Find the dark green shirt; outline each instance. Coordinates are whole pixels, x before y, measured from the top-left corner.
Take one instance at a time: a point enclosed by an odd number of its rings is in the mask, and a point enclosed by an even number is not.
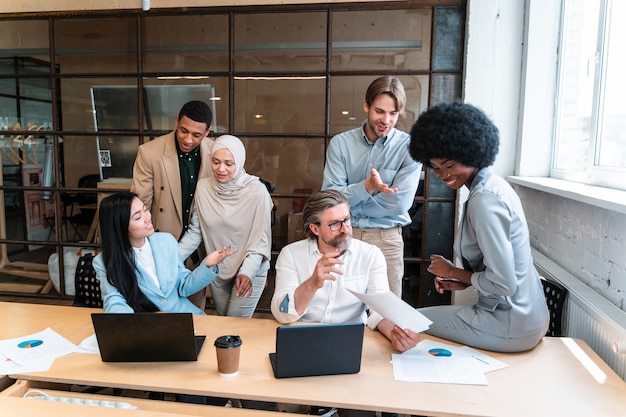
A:
[[[175,137],[176,146],[178,157],[181,182],[182,202],[182,208],[183,212],[182,217],[183,229],[180,238],[187,230],[189,221],[191,204],[192,204],[198,178],[201,162],[200,145],[196,147],[193,151],[188,153],[182,152],[179,148],[178,142]]]

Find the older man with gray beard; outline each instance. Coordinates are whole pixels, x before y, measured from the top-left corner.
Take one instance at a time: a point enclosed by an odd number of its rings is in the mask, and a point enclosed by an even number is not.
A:
[[[366,305],[348,291],[373,294],[389,291],[385,258],[378,247],[352,238],[349,203],[341,192],[334,190],[323,190],[311,196],[305,206],[303,213],[304,230],[308,238],[286,245],[279,254],[276,264],[276,283],[271,305],[272,313],[278,322],[287,323],[299,321],[325,323],[363,322],[373,329],[377,328],[390,339],[394,348],[401,351],[415,347],[420,337],[409,330],[402,330],[372,311],[368,318]]]

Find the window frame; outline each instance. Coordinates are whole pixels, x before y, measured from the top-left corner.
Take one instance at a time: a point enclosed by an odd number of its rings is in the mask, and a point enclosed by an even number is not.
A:
[[[626,190],[626,167],[615,167],[599,164],[600,154],[604,139],[603,125],[607,84],[608,46],[610,41],[608,32],[611,24],[611,13],[613,0],[600,0],[598,21],[597,25],[596,52],[593,69],[593,89],[592,98],[590,119],[588,132],[589,136],[587,164],[574,168],[558,168],[559,149],[561,144],[559,108],[564,107],[562,96],[564,92],[562,84],[564,79],[565,67],[562,57],[566,53],[567,15],[570,0],[563,0],[560,9],[560,29],[558,37],[558,56],[556,72],[555,108],[554,115],[555,119],[552,136],[552,156],[549,176],[552,178],[605,187],[621,190]]]

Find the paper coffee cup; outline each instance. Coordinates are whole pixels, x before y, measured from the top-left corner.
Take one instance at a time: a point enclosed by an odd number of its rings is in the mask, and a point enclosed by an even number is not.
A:
[[[217,338],[214,343],[216,351],[218,370],[219,375],[226,377],[233,377],[238,375],[239,367],[240,348],[242,341],[239,336],[231,335],[225,335]]]

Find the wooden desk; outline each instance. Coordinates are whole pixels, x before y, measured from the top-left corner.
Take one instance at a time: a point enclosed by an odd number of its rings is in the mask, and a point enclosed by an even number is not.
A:
[[[10,339],[41,331],[49,327],[74,343],[80,343],[83,333],[77,333],[80,329],[87,327],[87,332],[93,332],[91,321],[91,312],[102,312],[102,309],[52,305],[33,304],[14,302],[0,302],[0,339]]]
[[[43,305],[12,302],[0,302],[0,339],[10,339],[38,332],[50,327],[62,336],[76,344],[81,342],[85,333],[93,332],[90,314],[94,312],[102,312],[101,309],[82,308],[66,306]],[[6,376],[0,376],[0,391],[15,382]],[[82,328],[84,333],[76,333]]]
[[[72,404],[20,398],[8,396],[0,396],[0,408],[4,416],[30,416],[63,417],[176,417],[194,416],[215,417],[270,417],[274,416],[285,417],[302,417],[302,415],[290,414],[267,411],[200,405],[191,405],[175,402],[130,399],[124,398],[114,398],[118,400],[140,406],[140,410],[133,410]],[[161,410],[155,411],[156,406],[160,406]],[[66,395],[60,391],[54,394]],[[104,400],[114,400],[109,397]],[[149,402],[153,404],[146,405]]]
[[[276,322],[272,320],[235,318],[212,316],[193,316],[197,334],[206,334],[207,338],[197,362],[171,363],[102,363],[98,355],[75,354],[57,359],[49,371],[11,376],[25,380],[68,383],[258,400],[300,404],[309,404],[434,416],[536,416],[541,415],[566,416],[618,416],[626,410],[626,384],[583,341],[564,338],[546,338],[532,351],[519,354],[488,353],[512,366],[487,375],[489,386],[401,382],[394,380],[392,367],[389,362],[392,351],[388,341],[379,333],[366,329],[361,372],[357,374],[284,379],[274,379],[267,353],[274,351]],[[215,352],[212,341],[223,334],[239,334],[243,340],[239,377],[223,378],[217,374]],[[603,382],[597,382],[581,361],[574,356],[571,349],[576,350],[604,375]],[[76,332],[76,337],[86,337],[93,332],[90,325]]]
[[[183,415],[178,413],[155,412],[151,410],[129,410],[81,405],[34,400],[5,396],[0,396],[0,409],[2,409],[3,415],[12,416],[35,416],[37,415],[51,417],[82,417],[86,416],[95,417],[123,417],[127,416],[146,417],[152,416],[159,417],[179,417]]]
[[[20,398],[31,388],[27,381],[19,381],[7,390],[0,392],[0,410],[7,416],[22,416],[44,415],[48,417],[82,417],[86,416],[93,417],[133,416],[142,417],[147,416],[162,417],[179,416],[232,417],[270,417],[277,415],[268,411],[201,405],[169,401],[152,400],[127,397],[112,397],[107,395],[89,394],[53,390],[46,387],[34,387],[51,396],[125,402],[139,408],[139,410],[129,410],[54,402]],[[296,415],[289,413],[281,413],[279,417],[296,417]]]

